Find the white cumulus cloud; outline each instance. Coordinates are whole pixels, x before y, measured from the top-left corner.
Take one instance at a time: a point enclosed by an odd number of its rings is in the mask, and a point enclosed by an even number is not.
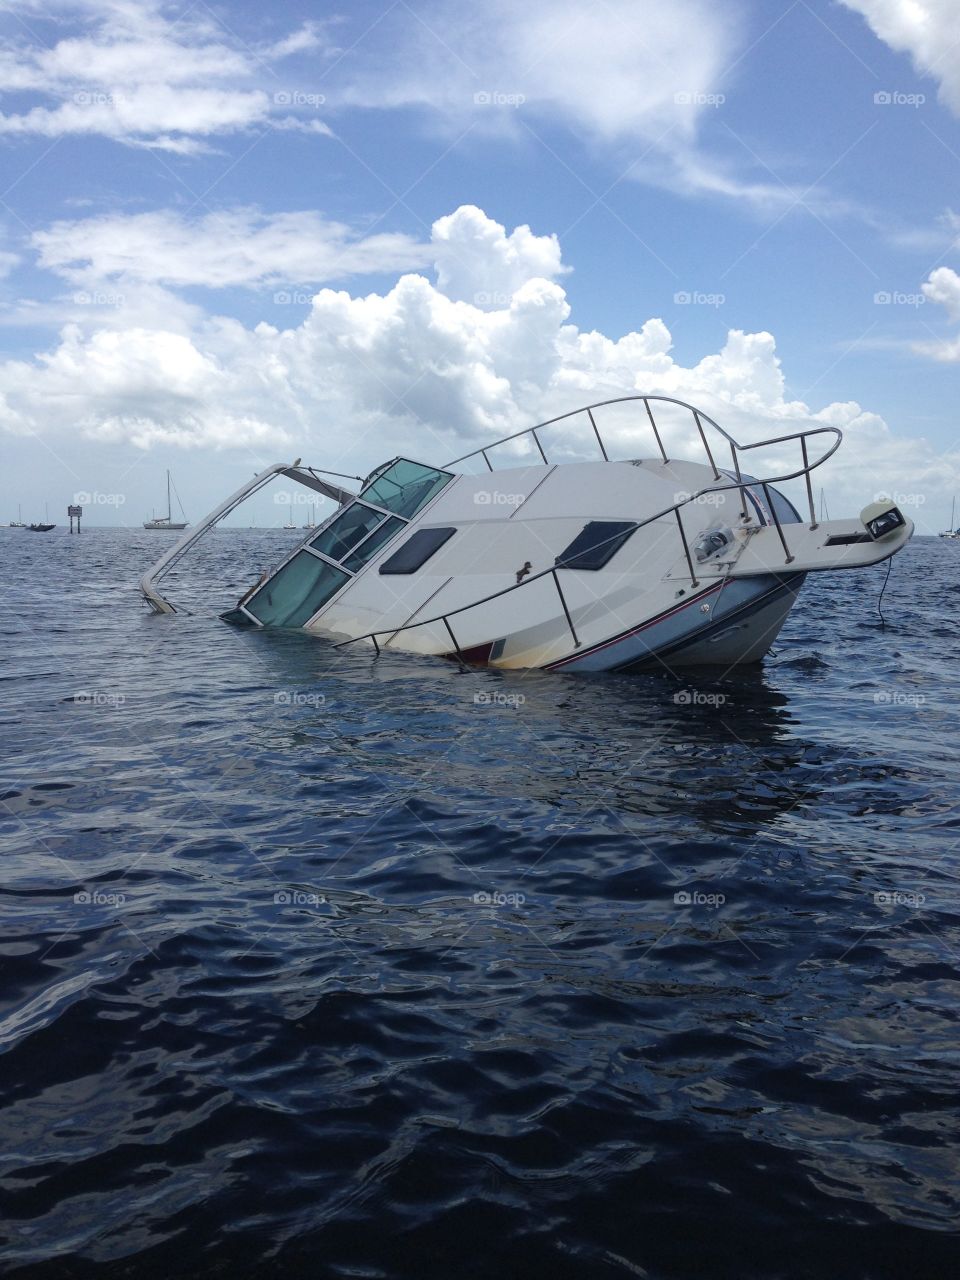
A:
[[[661,319],[651,318],[638,330],[616,338],[576,326],[564,291],[558,242],[525,227],[510,232],[474,207],[464,207],[433,225],[434,278],[406,273],[384,294],[320,288],[302,322],[283,328],[263,322],[253,327],[193,307],[174,312],[171,325],[160,293],[151,325],[143,294],[136,297],[136,323],[123,324],[124,305],[116,307],[119,320],[107,328],[95,314],[65,326],[56,345],[33,358],[0,364],[0,426],[12,432],[44,434],[53,448],[63,434],[148,448],[156,444],[252,450],[259,462],[297,453],[320,465],[355,474],[398,451],[441,463],[495,438],[589,402],[639,393],[668,395],[697,404],[745,443],[809,428],[840,426],[846,443],[823,475],[834,513],[854,512],[878,492],[925,486],[938,493],[960,485],[960,457],[943,457],[925,440],[900,438],[875,414],[850,401],[814,407],[790,395],[773,335],[731,329],[722,346],[688,367],[674,358],[670,331]],[[603,426],[622,457],[655,452],[642,415],[608,411]],[[671,455],[696,456],[698,448],[690,416],[662,410],[661,422]],[[755,465],[790,471],[800,463],[796,444],[765,451]],[[554,438],[561,448],[595,450],[591,437],[561,429]],[[495,304],[473,298],[502,290],[505,297]]]
[[[956,0],[840,0],[844,5],[864,16],[876,36],[897,52],[908,54],[918,72],[933,77],[939,82],[941,99],[960,116],[960,42],[957,37],[958,9]]]

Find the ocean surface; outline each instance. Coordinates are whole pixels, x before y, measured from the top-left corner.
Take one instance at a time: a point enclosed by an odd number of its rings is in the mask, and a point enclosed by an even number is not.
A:
[[[47,535],[3,529],[0,931],[0,1274],[22,1277],[270,1277],[571,1280],[643,1277],[954,1277],[960,1274],[960,665],[960,544],[917,539],[896,559],[878,618],[885,568],[810,578],[772,656],[760,668],[728,674],[570,676],[462,671],[441,660],[340,650],[302,633],[238,632],[216,619],[298,533],[218,530],[168,592],[192,614],[156,618],[139,601],[136,580],[174,534],[62,527]]]

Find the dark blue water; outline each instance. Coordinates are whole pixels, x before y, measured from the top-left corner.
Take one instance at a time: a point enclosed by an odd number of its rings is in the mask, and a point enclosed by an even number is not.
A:
[[[209,541],[198,572],[224,584],[195,615],[158,619],[141,607],[134,583],[169,535],[87,529],[80,537],[2,530],[3,849],[0,901],[0,1271],[20,1277],[396,1277],[831,1277],[956,1276],[960,1262],[957,1141],[960,980],[959,546],[919,540],[895,561],[880,628],[875,606],[885,569],[810,578],[773,656],[762,669],[715,677],[464,674],[444,661],[336,650],[307,635],[235,631],[214,618],[294,534],[217,532]],[[183,580],[171,596],[203,605],[204,591]]]

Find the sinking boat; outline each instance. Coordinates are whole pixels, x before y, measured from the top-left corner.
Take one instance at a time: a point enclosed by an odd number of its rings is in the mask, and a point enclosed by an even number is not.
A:
[[[438,467],[398,457],[375,469],[354,492],[336,483],[332,473],[297,464],[274,464],[232,495],[155,564],[140,582],[144,597],[157,612],[176,612],[157,585],[197,538],[279,474],[333,500],[336,511],[253,586],[222,619],[238,626],[299,628],[330,638],[334,643],[452,658],[466,664],[587,672],[648,666],[733,665],[758,662],[772,646],[809,572],[860,568],[877,564],[904,548],[914,527],[892,502],[872,503],[856,519],[817,520],[810,474],[832,456],[843,440],[840,429],[828,425],[741,446],[706,413],[669,396],[639,395],[602,402],[529,428]],[[757,449],[794,459],[775,474],[756,478],[745,466]],[[664,440],[675,438],[678,414],[702,461],[669,455]],[[777,485],[801,480],[808,514],[803,517]],[[597,456],[592,461],[570,460],[578,431]],[[616,406],[617,430],[601,435],[602,418]],[[614,459],[613,440],[632,456]]]

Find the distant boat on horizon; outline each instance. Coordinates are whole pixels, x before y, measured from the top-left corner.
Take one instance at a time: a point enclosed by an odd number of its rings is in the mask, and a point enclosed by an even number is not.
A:
[[[48,504],[45,504],[45,522],[33,522],[28,527],[29,531],[38,532],[48,532],[55,528],[55,524],[49,522],[49,515]]]
[[[142,522],[145,530],[174,530],[178,531],[186,529],[188,525],[188,521],[176,522],[172,521],[171,498],[171,475],[168,468],[166,472],[167,488],[167,516],[154,516],[148,521]]]
[[[956,497],[955,494],[952,501],[951,510],[950,527],[946,530],[940,533],[938,537],[950,540],[956,540],[960,539],[960,530],[956,529],[955,514]]]
[[[17,521],[12,521],[8,524],[10,528],[25,528],[27,527],[25,523],[22,519],[22,512],[20,504],[18,504],[18,517]]]

